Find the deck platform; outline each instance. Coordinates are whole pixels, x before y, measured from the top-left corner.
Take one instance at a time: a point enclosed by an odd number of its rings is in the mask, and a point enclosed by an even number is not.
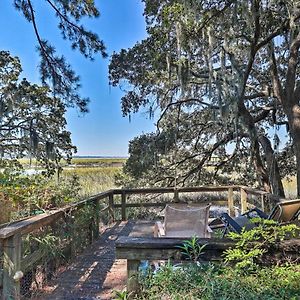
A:
[[[109,228],[106,228],[100,238],[89,247],[72,263],[64,270],[57,274],[56,278],[50,281],[44,290],[44,294],[38,296],[34,299],[61,300],[86,300],[99,299],[104,300],[113,299],[114,290],[121,290],[125,287],[127,278],[127,266],[126,259],[116,259],[115,250],[115,243],[118,237],[153,237],[153,221],[125,221],[112,224]]]

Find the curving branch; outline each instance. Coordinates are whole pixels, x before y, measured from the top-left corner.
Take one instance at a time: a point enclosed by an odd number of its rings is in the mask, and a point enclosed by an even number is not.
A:
[[[62,19],[72,27],[76,28],[76,29],[82,33],[84,33],[86,32],[81,29],[83,28],[81,28],[76,24],[70,21],[66,16],[62,14],[58,8],[51,2],[53,1],[47,0],[46,0],[49,4],[55,11],[60,18]]]
[[[56,72],[52,64],[55,63],[55,62],[51,56],[49,55],[48,54],[44,46],[44,44],[40,36],[35,18],[35,13],[32,5],[31,0],[27,0],[27,2],[29,6],[31,17],[31,19],[36,37],[41,49],[44,56],[48,64],[51,68],[54,73],[56,73]],[[49,61],[51,60],[52,62]]]

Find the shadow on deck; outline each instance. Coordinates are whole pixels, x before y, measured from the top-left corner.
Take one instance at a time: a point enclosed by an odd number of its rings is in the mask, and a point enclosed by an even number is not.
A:
[[[155,222],[143,221],[126,221],[113,224],[103,232],[99,239],[98,239],[80,255],[63,271],[58,274],[56,278],[49,282],[47,287],[45,287],[45,294],[39,296],[34,299],[62,299],[71,300],[112,299],[115,290],[122,290],[125,286],[127,278],[127,267],[125,259],[115,260],[115,242],[118,237],[123,236],[140,236],[149,237],[153,236],[152,226]]]

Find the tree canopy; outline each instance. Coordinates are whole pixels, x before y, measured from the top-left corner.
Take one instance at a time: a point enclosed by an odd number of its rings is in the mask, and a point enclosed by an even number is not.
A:
[[[29,83],[26,79],[18,80],[22,69],[19,59],[11,56],[9,52],[4,51],[0,51],[0,158],[6,158],[14,159],[24,157],[35,157],[50,171],[58,167],[59,160],[64,157],[69,160],[76,149],[71,142],[70,132],[66,130],[66,121],[64,115],[66,110],[65,106],[59,98],[51,96],[51,91],[46,87]]]
[[[213,155],[217,155],[220,160],[214,171],[215,175],[221,174],[243,174],[238,179],[245,180],[253,173],[252,182],[256,181],[267,190],[276,194],[284,195],[281,178],[287,174],[291,175],[294,167],[297,173],[298,195],[300,191],[300,143],[299,68],[298,64],[300,40],[299,22],[300,14],[299,1],[214,1],[210,0],[198,1],[177,0],[173,1],[145,1],[145,15],[147,26],[148,37],[131,48],[114,54],[110,66],[110,75],[111,85],[124,85],[128,92],[122,99],[122,107],[124,115],[138,111],[141,107],[147,107],[151,113],[157,106],[161,112],[161,117],[158,122],[159,134],[167,130],[171,123],[173,128],[177,128],[176,155],[175,166],[179,171],[179,183],[194,182],[197,177],[200,182],[204,175],[204,167]]]
[[[58,22],[58,30],[61,34],[62,38],[69,41],[73,49],[77,49],[85,58],[93,60],[99,52],[103,57],[107,57],[104,44],[95,33],[86,29],[81,23],[83,18],[97,18],[100,14],[93,0],[89,1],[74,0],[70,1],[56,0],[45,0],[38,3],[34,0],[13,0],[12,3],[17,11],[32,25],[32,29],[37,41],[37,50],[40,56],[39,70],[41,77],[41,85],[29,83],[25,78],[21,80],[20,76],[22,69],[19,59],[10,55],[6,49],[0,49],[0,157],[5,159],[10,158],[14,159],[26,156],[35,157],[50,171],[59,167],[59,161],[63,157],[69,160],[76,149],[72,144],[70,134],[66,129],[66,121],[64,115],[68,106],[75,106],[82,112],[86,112],[89,99],[83,97],[79,94],[80,80],[64,56],[58,54],[51,42],[43,38],[40,32],[37,15],[39,11],[35,7],[43,5],[48,7],[48,11],[54,13]]]

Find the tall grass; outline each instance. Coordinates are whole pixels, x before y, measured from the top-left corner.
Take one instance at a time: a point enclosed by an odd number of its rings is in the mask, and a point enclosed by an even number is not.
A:
[[[93,165],[112,166],[121,166],[126,162],[126,158],[84,158],[78,157],[76,158],[72,158],[71,163],[71,164],[76,165],[87,165],[85,166]]]
[[[61,175],[62,178],[69,178],[73,176],[77,176],[80,186],[80,191],[79,198],[90,196],[115,187],[115,175],[122,170],[122,168],[126,161],[126,158],[107,158],[91,157],[87,158],[83,157],[76,157],[71,160],[71,165],[63,165],[64,169]],[[29,168],[40,169],[35,159],[30,160],[29,158],[23,158],[18,161],[24,166],[25,170]]]
[[[80,193],[80,197],[85,197],[99,193],[103,191],[108,190],[115,187],[115,182],[114,178],[117,173],[121,171],[121,167],[85,167],[83,168],[65,169],[62,173],[62,177],[70,177],[74,175],[78,177],[80,186],[81,188]]]
[[[121,167],[125,164],[126,160],[126,158],[105,158],[93,157],[89,158],[81,157],[76,157],[71,159],[71,165],[75,165],[86,166],[86,167],[90,166],[117,167]],[[36,159],[32,158],[33,159],[27,158],[22,158],[17,160],[25,167],[33,166],[32,167],[38,166]],[[67,167],[68,165],[62,161],[61,162],[62,165]]]
[[[115,175],[122,171],[122,167],[117,165],[118,166],[110,166],[88,167],[90,166],[79,167],[80,163],[78,161],[78,166],[73,168],[67,168],[63,170],[62,177],[78,176],[80,185],[81,186],[80,197],[84,197],[99,193],[103,191],[108,190],[112,188],[116,188],[115,181]],[[296,186],[296,178],[292,177],[291,179],[284,179],[283,183],[286,195],[286,198],[295,198],[297,189]],[[116,160],[111,159],[111,164],[117,164]]]
[[[71,162],[71,166],[64,165],[64,170],[62,176],[69,177],[74,175],[78,176],[81,187],[80,197],[83,197],[98,193],[105,190],[110,189],[115,187],[115,182],[114,178],[117,173],[121,171],[122,167],[126,163],[126,158],[111,158],[89,157],[74,157]],[[283,184],[285,190],[286,198],[295,198],[297,188],[295,176],[288,179],[284,177]],[[29,158],[24,158],[19,160],[22,165],[26,168],[39,168],[35,159],[31,159],[31,166]]]

